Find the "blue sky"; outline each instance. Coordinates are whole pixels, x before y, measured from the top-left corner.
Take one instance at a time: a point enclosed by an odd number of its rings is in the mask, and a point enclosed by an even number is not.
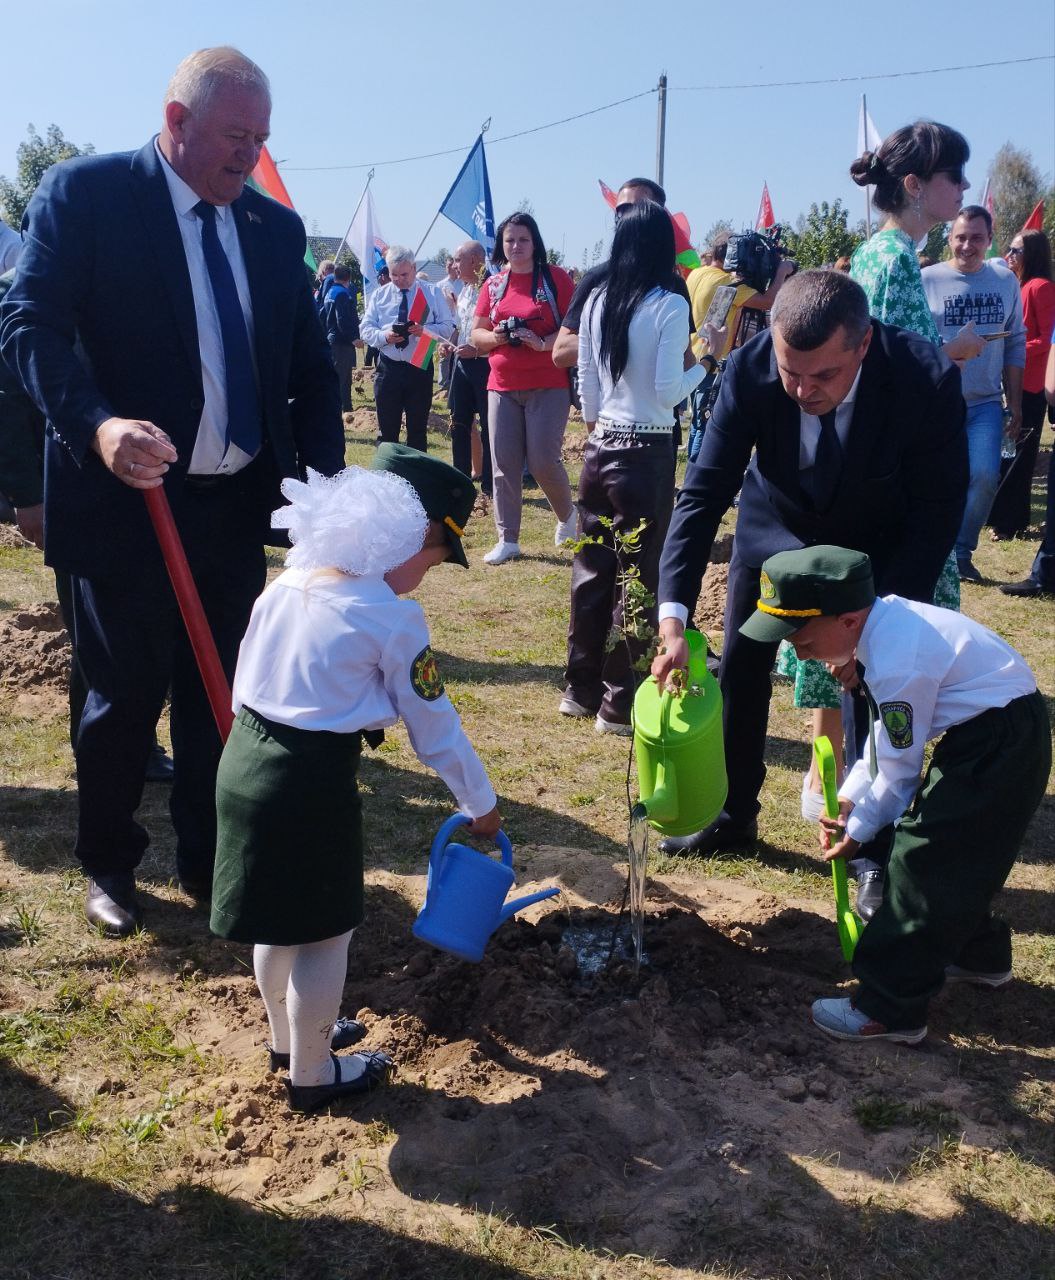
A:
[[[979,197],[992,154],[1008,139],[1030,151],[1042,172],[1055,170],[1055,62],[816,86],[693,92],[688,86],[848,77],[1055,53],[1055,9],[1050,0],[1022,0],[1011,9],[971,0],[947,8],[894,1],[883,6],[838,6],[820,0],[714,8],[682,3],[570,0],[488,6],[410,2],[396,6],[296,5],[272,0],[184,0],[178,5],[144,4],[142,0],[40,0],[5,7],[0,172],[13,176],[16,148],[31,121],[41,132],[54,121],[71,140],[103,151],[136,148],[158,128],[162,90],[176,62],[195,47],[233,42],[266,69],[273,86],[272,152],[310,229],[341,235],[362,189],[367,169],[319,171],[319,165],[358,165],[470,145],[488,115],[493,139],[651,89],[665,69],[669,83],[665,181],[672,209],[686,211],[696,237],[720,216],[751,224],[765,178],[779,219],[791,221],[813,201],[841,197],[857,219],[863,212],[862,194],[848,179],[861,91],[882,134],[920,115],[942,120],[964,131],[973,148],[968,174]],[[575,264],[610,231],[610,215],[598,196],[598,177],[614,186],[632,174],[655,175],[656,94],[611,110],[487,149],[496,217],[531,199],[545,239]],[[372,190],[387,239],[417,245],[462,161],[458,154],[410,164],[377,167]],[[424,247],[454,246],[463,235],[441,218]]]

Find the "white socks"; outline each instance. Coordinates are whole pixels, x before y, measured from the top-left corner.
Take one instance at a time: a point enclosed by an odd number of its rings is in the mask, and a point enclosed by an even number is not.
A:
[[[347,967],[348,946],[354,930],[317,942],[285,947],[259,944],[254,947],[254,971],[269,1020],[272,1050],[291,1053],[290,1079],[294,1085],[309,1086],[332,1083],[335,1077],[330,1047],[334,1023],[339,1011]]]

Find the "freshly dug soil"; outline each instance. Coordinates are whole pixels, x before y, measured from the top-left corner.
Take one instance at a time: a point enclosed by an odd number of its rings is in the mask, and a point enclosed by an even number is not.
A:
[[[45,603],[10,614],[0,624],[0,687],[9,692],[46,691],[63,694],[68,686],[71,649],[57,603]]]

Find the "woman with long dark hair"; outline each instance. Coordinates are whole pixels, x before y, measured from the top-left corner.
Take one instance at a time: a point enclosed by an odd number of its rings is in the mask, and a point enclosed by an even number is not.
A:
[[[575,287],[565,270],[550,263],[535,218],[521,211],[506,218],[497,229],[492,263],[503,270],[485,280],[478,299],[470,343],[491,360],[488,381],[488,421],[493,467],[493,493],[498,542],[483,560],[494,565],[519,557],[524,462],[540,486],[557,518],[556,546],[575,535],[576,521],[569,480],[560,455],[571,402],[568,373],[554,366],[551,352]]]
[[[1055,285],[1053,279],[1051,246],[1044,231],[1031,230],[1017,233],[1007,251],[1007,262],[1019,280],[1026,333],[1026,361],[1023,380],[1022,421],[1014,457],[1003,464],[1000,484],[989,514],[988,522],[995,540],[1011,538],[1025,531],[1031,522],[1031,489],[1045,410],[1044,379],[1055,320]]]
[[[626,618],[619,570],[635,566],[642,586],[654,596],[658,583],[658,561],[672,511],[674,487],[674,408],[703,379],[705,368],[695,363],[685,372],[684,359],[689,337],[689,305],[684,284],[676,274],[672,219],[660,205],[649,201],[619,207],[606,284],[590,296],[580,323],[578,369],[583,416],[590,432],[579,479],[580,536],[600,539],[583,546],[573,562],[566,687],[559,711],[568,716],[594,716],[597,732],[628,734],[635,687],[632,664],[645,645],[642,639],[625,632],[656,624],[654,607],[641,607],[635,618]],[[613,544],[613,533],[629,533],[643,523],[635,554],[621,566]],[[606,645],[613,625],[625,635],[609,653]]]

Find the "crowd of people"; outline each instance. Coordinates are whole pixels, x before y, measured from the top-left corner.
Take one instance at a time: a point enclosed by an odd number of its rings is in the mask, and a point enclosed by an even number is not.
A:
[[[1007,644],[958,613],[960,581],[980,581],[972,557],[987,519],[998,538],[1023,531],[1044,406],[1055,401],[1055,287],[1046,237],[1025,231],[1007,245],[1007,267],[988,260],[993,222],[982,206],[963,206],[969,145],[954,128],[920,120],[852,164],[853,180],[872,187],[883,224],[847,263],[801,272],[784,260],[762,281],[745,271],[745,244],[717,242],[686,282],[676,267],[673,225],[659,184],[633,177],[618,190],[610,258],[578,280],[550,262],[535,218],[517,211],[500,222],[491,256],[473,239],[459,246],[438,286],[421,278],[413,252],[395,244],[360,316],[347,265],[324,264],[314,295],[303,272],[304,228],[295,214],[246,186],[270,127],[271,90],[263,72],[236,50],[219,47],[185,58],[168,84],[160,133],[134,154],[79,157],[48,170],[25,215],[21,254],[0,307],[0,487],[56,572],[82,690],[73,731],[79,803],[75,851],[88,880],[86,916],[112,937],[129,935],[144,919],[134,877],[149,837],[136,818],[164,700],[170,700],[177,879],[222,936],[254,944],[254,968],[269,1020],[271,1069],[285,1070],[291,1106],[304,1111],[377,1085],[391,1065],[382,1051],[352,1051],[366,1029],[338,1016],[350,935],[363,918],[363,851],[356,774],[362,747],[402,718],[418,756],[441,774],[480,837],[499,831],[498,800],[441,684],[420,606],[402,598],[443,562],[469,566],[461,538],[481,487],[491,497],[498,541],[482,558],[489,572],[520,557],[523,485],[530,472],[550,503],[557,546],[574,539],[565,684],[555,711],[630,736],[637,666],[657,634],[651,677],[664,684],[687,665],[687,637],[720,520],[737,503],[720,666],[729,798],[711,827],[661,843],[666,853],[707,855],[756,840],[774,664],[794,679],[794,699],[839,749],[840,817],[821,827],[826,857],[848,857],[859,878],[861,995],[814,1005],[816,1025],[847,1040],[923,1038],[928,1000],[947,980],[998,986],[1011,975],[1010,933],[990,912],[1049,777],[1051,732],[1033,674]],[[234,729],[222,745],[141,496],[164,488],[233,695]],[[345,467],[344,424],[358,352],[372,362],[378,450],[371,468]],[[1055,591],[1051,476],[1045,534],[1029,577],[1003,589],[1024,597]],[[453,464],[427,454],[437,365],[450,410]],[[576,395],[588,435],[575,498],[561,448]],[[949,223],[950,259],[921,271],[916,246],[938,224]],[[632,548],[641,625],[627,629],[625,548]],[[284,544],[288,568],[265,590],[264,543]],[[1014,792],[1014,821],[985,812],[994,787]],[[802,813],[820,819],[820,778],[804,776]],[[692,404],[688,470],[676,488],[683,415]],[[145,298],[137,280],[146,259],[166,288]],[[939,740],[921,783],[925,745]]]

